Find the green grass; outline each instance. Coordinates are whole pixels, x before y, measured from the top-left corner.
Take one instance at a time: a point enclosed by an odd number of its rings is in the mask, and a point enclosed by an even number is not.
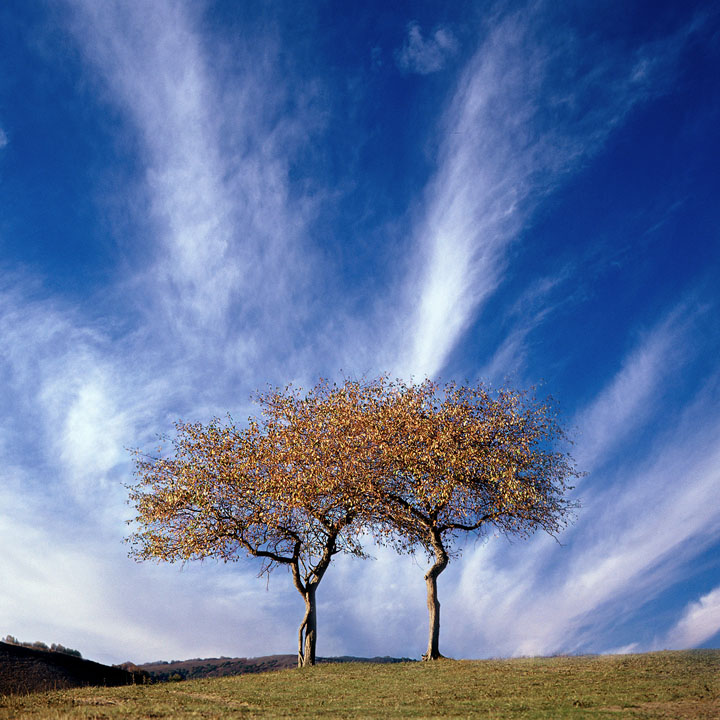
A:
[[[720,719],[720,650],[651,653],[643,655],[536,658],[492,661],[461,661],[443,660],[433,663],[408,663],[392,665],[332,664],[311,668],[217,679],[115,688],[89,688],[0,698],[0,718],[255,718],[552,718],[672,718],[714,720]]]

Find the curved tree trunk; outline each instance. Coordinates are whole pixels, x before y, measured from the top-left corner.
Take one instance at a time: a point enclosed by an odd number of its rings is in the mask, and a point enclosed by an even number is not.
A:
[[[435,562],[425,575],[427,590],[427,604],[429,615],[429,631],[427,652],[422,656],[422,660],[435,660],[443,657],[439,650],[440,614],[440,605],[437,592],[437,578],[446,567],[449,561],[448,555],[442,543],[441,537],[438,532],[432,532],[432,544],[435,555]]]
[[[295,556],[291,565],[293,580],[296,588],[304,598],[306,607],[305,614],[298,633],[298,667],[314,666],[316,659],[317,625],[316,592],[317,587],[324,575],[336,550],[336,540],[341,528],[336,528],[329,529],[321,558],[310,569],[304,577],[300,571],[299,553]]]
[[[314,665],[316,658],[316,651],[317,629],[316,588],[316,584],[308,584],[306,591],[304,594],[306,609],[305,615],[302,623],[299,628],[298,641],[298,667],[304,667]]]

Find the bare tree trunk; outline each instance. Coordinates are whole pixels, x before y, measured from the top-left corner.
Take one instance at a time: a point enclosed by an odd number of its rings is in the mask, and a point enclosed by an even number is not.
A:
[[[316,650],[317,627],[316,592],[319,579],[304,583],[300,575],[299,565],[297,563],[292,566],[294,584],[303,597],[305,604],[305,613],[298,632],[298,667],[310,666],[315,664]]]
[[[432,544],[435,555],[435,562],[425,575],[427,590],[427,604],[429,615],[429,631],[427,652],[423,655],[423,660],[434,660],[444,657],[440,654],[439,647],[440,617],[440,605],[437,593],[437,578],[446,567],[449,561],[448,555],[442,543],[441,537],[438,532],[432,531]]]
[[[318,585],[322,579],[334,555],[336,546],[336,539],[340,529],[330,527],[321,558],[305,577],[303,582],[298,556],[296,555],[291,566],[294,584],[305,600],[306,611],[298,632],[298,667],[306,667],[316,664],[317,623],[316,590]]]
[[[304,667],[314,665],[316,660],[317,620],[316,597],[316,584],[308,583],[305,595],[306,612],[302,623],[299,630],[298,645],[298,667]]]
[[[306,628],[310,613],[310,607],[306,601],[306,607],[305,614],[298,630],[298,667],[303,667],[305,658],[304,649],[305,628]]]

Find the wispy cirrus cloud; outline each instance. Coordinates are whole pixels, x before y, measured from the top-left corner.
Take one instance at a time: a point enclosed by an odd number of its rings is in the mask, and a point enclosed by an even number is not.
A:
[[[142,352],[178,345],[168,372],[202,375],[204,366],[216,387],[218,378],[227,378],[229,387],[243,386],[242,405],[251,390],[268,382],[313,382],[319,373],[333,374],[342,369],[370,373],[396,365],[396,332],[378,333],[375,325],[388,320],[387,306],[397,293],[394,288],[379,298],[369,317],[358,317],[344,288],[336,287],[334,261],[314,244],[310,229],[326,194],[336,193],[314,178],[309,185],[313,192],[299,193],[290,176],[298,173],[297,158],[322,135],[326,116],[322,85],[299,69],[297,78],[280,61],[282,46],[271,22],[260,27],[257,34],[229,40],[216,33],[211,41],[198,30],[200,6],[162,1],[149,6],[140,2],[110,3],[101,9],[92,1],[73,4],[72,30],[107,97],[122,111],[141,142],[143,177],[138,179],[138,194],[147,198],[147,207],[130,208],[140,229],[134,242],[147,246],[136,256],[152,259],[121,280],[119,290],[129,295],[143,316],[139,333],[147,344]]]
[[[207,47],[197,29],[199,9],[183,3],[108,3],[101,8],[92,2],[74,4],[73,32],[115,102],[132,122],[142,142],[145,174],[142,184],[149,200],[150,215],[139,219],[145,234],[151,237],[152,266],[138,269],[135,285],[149,302],[149,321],[190,348],[213,351],[214,361],[248,365],[263,349],[276,353],[299,337],[288,329],[306,324],[312,299],[307,296],[308,278],[322,274],[313,268],[313,253],[303,234],[314,207],[307,199],[293,200],[288,186],[289,161],[319,121],[309,109],[305,116],[283,117],[279,111],[293,92],[296,107],[309,107],[300,96],[312,91],[312,83],[294,86],[279,75],[272,61],[273,36],[254,40],[264,51],[259,53],[250,40],[235,49],[234,66],[246,64],[246,72],[222,72],[227,59],[219,37],[215,47]],[[162,322],[151,320],[161,310]]]
[[[442,70],[450,59],[457,53],[459,44],[451,29],[440,26],[434,29],[427,37],[423,37],[420,25],[416,22],[410,22],[407,28],[407,36],[402,47],[395,54],[396,63],[401,70],[405,72],[426,75]]]
[[[60,299],[48,297],[39,283],[16,276],[0,293],[0,333],[3,338],[3,349],[0,359],[0,380],[3,384],[5,405],[0,417],[6,442],[2,452],[4,462],[33,469],[41,476],[51,471],[54,482],[47,486],[27,485],[25,492],[39,491],[47,497],[64,497],[68,518],[72,519],[78,507],[95,506],[99,511],[118,497],[108,486],[108,479],[118,467],[127,464],[126,448],[139,433],[145,436],[150,419],[162,401],[173,397],[165,378],[153,378],[147,367],[139,368],[126,361],[133,353],[133,346],[114,345],[92,317],[85,317],[78,308]],[[106,499],[98,505],[99,496],[104,494]]]
[[[443,122],[437,169],[426,190],[426,211],[415,229],[416,259],[407,287],[409,314],[406,333],[408,351],[403,357],[407,374],[434,376],[442,367],[453,347],[503,280],[509,250],[538,203],[587,158],[599,150],[608,135],[636,104],[663,90],[672,65],[694,28],[639,49],[627,57],[607,57],[602,48],[583,45],[583,52],[596,55],[592,62],[567,74],[579,49],[570,29],[558,30],[551,39],[536,32],[542,21],[543,4],[536,4],[520,13],[506,15],[492,28],[460,77]]]
[[[565,291],[567,283],[573,279],[571,267],[566,267],[553,276],[540,277],[524,290],[508,311],[505,318],[509,328],[489,359],[477,373],[478,377],[499,387],[510,378],[516,385],[533,385],[535,380],[524,381],[523,374],[527,368],[529,349],[528,345],[530,336],[551,317],[554,312],[568,301],[568,294],[564,295],[562,300],[556,299],[555,295]]]
[[[613,456],[617,444],[626,442],[636,434],[661,401],[663,393],[663,381],[675,374],[693,353],[690,349],[691,323],[692,314],[684,307],[678,307],[647,333],[646,337],[633,348],[612,380],[573,420],[573,424],[582,434],[576,455],[579,464],[587,471],[592,470],[605,459]]]
[[[219,152],[215,89],[207,75],[198,36],[187,18],[187,9],[184,5],[159,2],[150,7],[137,3],[110,3],[101,8],[93,3],[75,3],[74,29],[82,47],[108,82],[113,97],[131,117],[142,139],[145,151],[146,177],[156,229],[160,231],[161,247],[167,253],[161,266],[180,287],[175,298],[192,313],[212,317],[225,309],[236,269],[234,261],[229,263],[231,202],[222,180],[224,169]],[[212,296],[208,281],[211,276],[216,280]]]

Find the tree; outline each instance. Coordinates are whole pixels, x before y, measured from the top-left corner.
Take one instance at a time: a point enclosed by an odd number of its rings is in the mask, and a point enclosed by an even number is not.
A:
[[[133,553],[138,559],[182,560],[210,557],[228,561],[247,554],[263,559],[260,575],[285,564],[306,604],[298,635],[298,665],[314,664],[317,633],[316,590],[336,553],[364,556],[358,537],[371,530],[378,541],[392,543],[399,551],[425,550],[434,562],[426,574],[429,633],[426,660],[438,659],[440,622],[437,579],[448,564],[461,533],[482,534],[491,526],[508,535],[526,536],[540,528],[554,535],[569,521],[573,504],[566,497],[570,479],[578,475],[569,456],[558,449],[566,438],[551,401],[539,401],[530,393],[506,389],[494,394],[484,387],[392,382],[383,376],[369,381],[346,380],[341,386],[321,381],[305,395],[289,387],[260,395],[263,420],[250,420],[245,430],[216,420],[207,425],[178,423],[171,456],[149,457],[135,453],[137,485],[130,488],[140,529],[132,536]]]
[[[364,505],[359,491],[358,472],[367,468],[351,450],[360,414],[351,411],[358,401],[344,389],[321,382],[305,396],[291,388],[271,391],[258,397],[263,410],[263,420],[250,420],[247,429],[215,420],[207,425],[178,422],[170,456],[149,457],[135,451],[135,474],[139,482],[130,488],[130,499],[137,509],[138,530],[129,537],[136,559],[181,560],[212,558],[231,562],[246,554],[262,559],[261,575],[282,564],[290,569],[295,587],[305,600],[305,612],[298,634],[298,666],[314,665],[317,636],[316,590],[335,555],[342,552],[362,557],[363,552],[357,538],[367,524],[367,515],[360,512]]]
[[[571,478],[578,477],[570,456],[558,448],[567,440],[552,400],[539,401],[529,392],[507,389],[493,395],[485,386],[467,387],[448,384],[443,387],[429,380],[417,385],[380,381],[382,400],[373,408],[372,443],[377,449],[377,463],[382,466],[382,481],[373,487],[386,531],[393,533],[398,549],[411,551],[420,545],[434,562],[425,574],[429,620],[429,638],[424,660],[442,658],[439,650],[440,606],[436,581],[448,564],[460,534],[481,534],[491,526],[508,535],[526,537],[540,528],[553,536],[569,522],[574,504],[567,497]]]

